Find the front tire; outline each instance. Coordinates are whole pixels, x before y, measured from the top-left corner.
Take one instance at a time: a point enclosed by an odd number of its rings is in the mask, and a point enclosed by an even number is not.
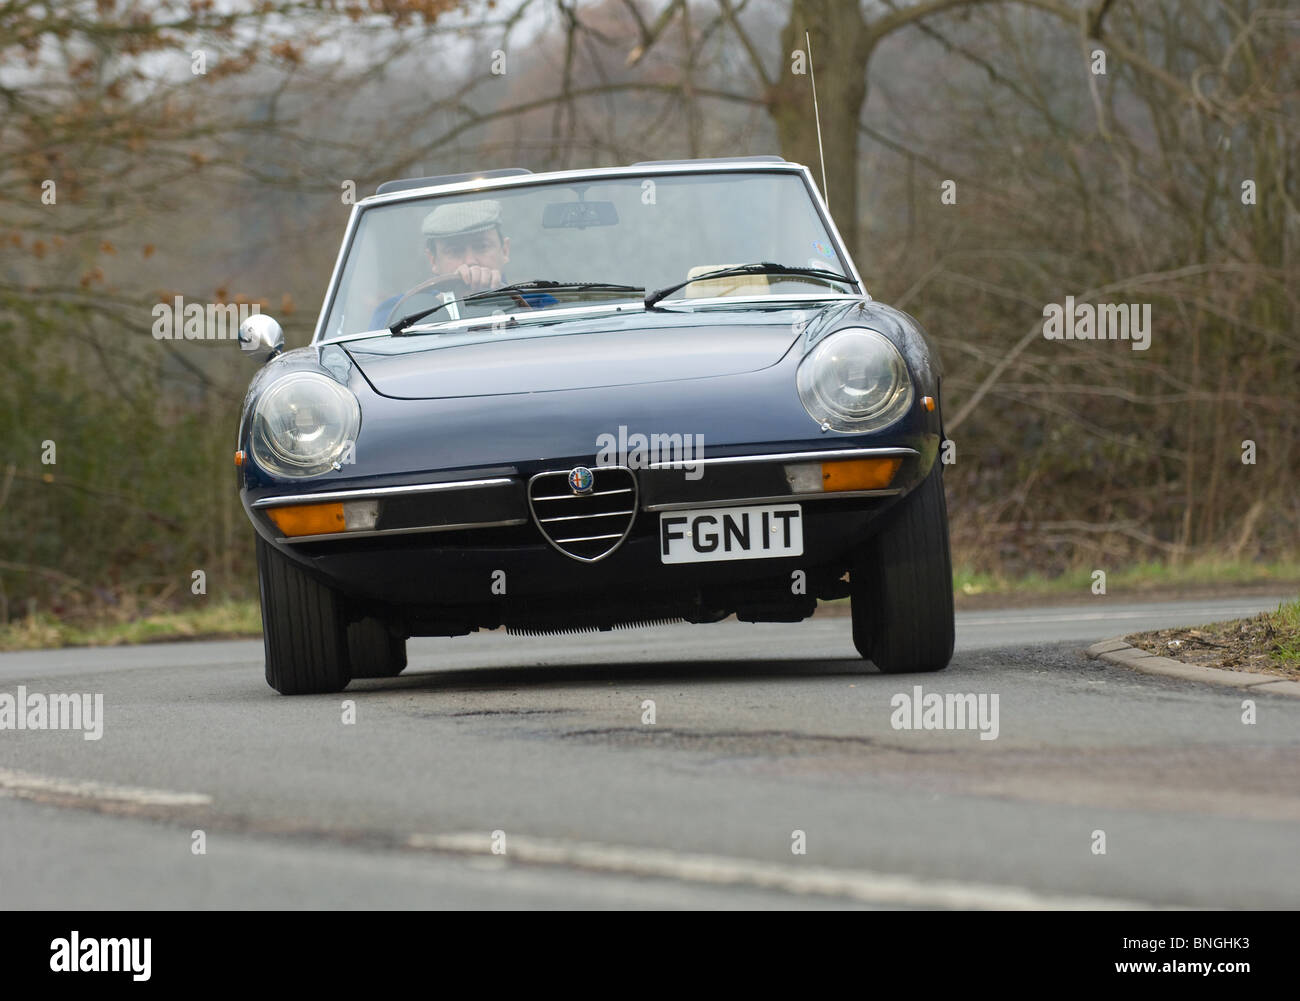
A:
[[[291,695],[336,692],[341,690],[351,681],[346,627],[341,594],[318,581],[260,537],[256,541],[266,663],[265,672],[267,683],[280,694]]]
[[[927,478],[893,510],[884,515],[884,521],[851,572],[851,606],[854,644],[862,656],[873,661],[881,672],[890,674],[932,672],[944,669],[951,659],[955,635],[951,562],[945,497],[940,463],[936,462]]]
[[[397,677],[407,665],[406,646],[405,640],[391,632],[383,620],[372,617],[365,617],[348,625],[348,639],[350,670],[353,679]]]

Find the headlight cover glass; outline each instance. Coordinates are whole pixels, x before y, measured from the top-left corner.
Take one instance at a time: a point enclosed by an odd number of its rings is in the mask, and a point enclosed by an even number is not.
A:
[[[907,413],[913,401],[913,388],[905,361],[893,343],[881,333],[864,328],[849,328],[827,335],[801,363],[797,373],[797,385],[802,404],[813,419],[839,431],[864,432],[882,429]]]
[[[283,376],[263,392],[255,405],[251,431],[251,448],[254,458],[263,468],[276,475],[298,477],[315,475],[329,471],[355,441],[360,425],[360,408],[354,394],[331,378],[315,372],[298,372]]]

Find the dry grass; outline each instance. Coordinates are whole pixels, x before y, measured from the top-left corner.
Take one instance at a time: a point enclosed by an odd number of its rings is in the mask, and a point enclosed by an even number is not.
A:
[[[1281,605],[1275,612],[1266,612],[1249,619],[1241,619],[1190,628],[1160,630],[1127,637],[1130,643],[1149,652],[1188,663],[1228,670],[1273,674],[1300,681],[1300,600]]]

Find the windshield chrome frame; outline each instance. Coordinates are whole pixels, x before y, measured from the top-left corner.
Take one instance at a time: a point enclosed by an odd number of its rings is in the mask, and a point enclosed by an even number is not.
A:
[[[709,163],[590,168],[480,179],[399,191],[370,196],[353,205],[310,344],[330,343],[388,334],[387,330],[361,332],[323,340],[322,333],[337,294],[344,264],[355,238],[362,214],[368,209],[403,201],[415,201],[430,197],[581,180],[598,181],[606,178],[727,173],[787,173],[800,175],[822,223],[842,261],[847,264],[848,276],[861,292],[845,298],[870,298],[850,253],[807,166],[795,163],[739,161],[731,163],[713,161]],[[664,300],[675,307],[685,303],[699,304],[716,300]],[[841,299],[841,293],[822,296],[812,295],[808,299]],[[758,297],[766,300],[791,298],[779,295]],[[724,301],[739,302],[743,297],[719,297]]]

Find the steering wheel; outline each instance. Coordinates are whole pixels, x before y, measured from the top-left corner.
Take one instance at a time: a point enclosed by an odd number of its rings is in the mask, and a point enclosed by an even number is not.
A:
[[[420,294],[439,289],[452,292],[461,300],[469,291],[467,284],[455,273],[445,275],[435,276],[420,283],[406,292],[394,303],[385,321],[385,326],[391,325],[404,315],[402,308],[408,301]],[[518,292],[511,292],[511,298],[522,308],[532,308],[531,304]]]
[[[421,282],[402,295],[393,305],[385,321],[385,326],[390,326],[403,316],[405,312],[402,308],[407,302],[420,294],[440,289],[453,292],[458,298],[462,298],[468,290],[466,283],[456,274],[452,274],[436,276]]]

